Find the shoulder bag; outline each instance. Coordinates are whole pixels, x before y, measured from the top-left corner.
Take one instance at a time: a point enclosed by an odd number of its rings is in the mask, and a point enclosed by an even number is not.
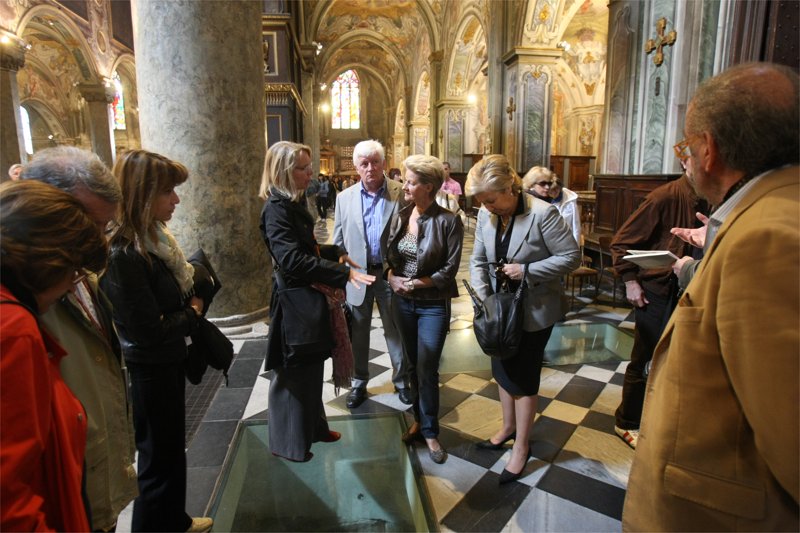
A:
[[[466,280],[462,280],[472,300],[474,312],[473,328],[478,342],[482,350],[491,357],[499,359],[506,359],[515,356],[519,349],[523,330],[524,316],[524,293],[527,287],[527,282],[524,277],[516,291],[510,292],[505,284],[503,290],[489,295],[486,299],[482,300]]]

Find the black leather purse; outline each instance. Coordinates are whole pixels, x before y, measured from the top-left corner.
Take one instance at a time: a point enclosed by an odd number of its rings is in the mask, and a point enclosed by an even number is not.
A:
[[[330,313],[327,300],[324,294],[310,286],[288,287],[282,274],[281,269],[273,254],[273,267],[277,290],[277,298],[281,315],[279,332],[270,327],[270,335],[281,333],[281,340],[283,365],[289,367],[318,362],[320,354],[329,354],[334,343],[330,322]],[[273,342],[269,346],[277,346]]]
[[[524,316],[524,293],[527,287],[527,282],[524,277],[517,290],[511,293],[505,284],[504,289],[490,295],[482,301],[475,291],[466,280],[462,280],[472,300],[474,312],[473,327],[477,340],[482,350],[491,357],[499,359],[506,359],[512,357],[518,353],[523,330]]]

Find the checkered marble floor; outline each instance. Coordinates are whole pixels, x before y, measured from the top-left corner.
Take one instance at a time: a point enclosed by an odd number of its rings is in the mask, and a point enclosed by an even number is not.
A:
[[[614,411],[620,400],[625,361],[545,367],[542,372],[539,402],[531,440],[531,456],[520,480],[501,487],[497,482],[510,454],[510,448],[496,451],[478,449],[474,444],[493,435],[501,425],[501,410],[497,384],[492,380],[487,357],[485,368],[441,373],[440,441],[450,455],[443,465],[432,463],[423,444],[415,447],[439,525],[443,531],[619,531],[622,507],[633,451],[614,434]],[[188,449],[189,479],[187,510],[196,517],[204,512],[238,420],[268,418],[268,391],[271,372],[264,372],[263,363],[267,329],[261,323],[249,334],[234,339],[237,355],[230,372],[230,386],[220,388]],[[393,390],[390,362],[376,307],[371,335],[369,398],[352,413],[404,412],[409,425],[413,420],[409,407],[401,403]],[[611,295],[601,290],[601,304],[591,302],[595,287],[585,287],[566,317],[565,323],[607,323],[632,330],[630,308],[610,306]],[[472,310],[468,297],[463,295],[452,302],[451,338],[471,330]],[[323,396],[328,417],[352,414],[345,405],[346,390],[335,391],[332,383],[325,382]],[[469,230],[465,237],[463,258],[458,278],[468,279],[468,261],[474,237]],[[332,220],[317,226],[318,241],[325,242],[330,238]],[[442,368],[458,367],[457,363],[443,361]],[[331,375],[330,359],[324,375]]]

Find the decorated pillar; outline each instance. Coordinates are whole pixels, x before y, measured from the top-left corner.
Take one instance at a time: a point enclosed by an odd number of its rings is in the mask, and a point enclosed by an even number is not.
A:
[[[113,84],[89,84],[83,83],[77,86],[79,91],[86,103],[87,109],[87,120],[92,149],[109,167],[113,166],[114,156],[112,122],[109,105],[114,101],[114,91]]]
[[[468,172],[470,165],[464,165],[463,156],[467,152],[465,131],[467,123],[467,119],[472,107],[462,100],[443,100],[437,112],[439,118],[440,130],[441,157],[443,161],[449,161],[453,172]]]
[[[1,126],[0,131],[0,182],[8,179],[7,171],[11,165],[26,161],[25,152],[19,113],[20,103],[17,81],[17,71],[24,66],[25,59],[26,45],[23,40],[10,33],[0,30],[0,122]]]
[[[553,96],[554,66],[561,53],[559,49],[536,49],[516,48],[505,57],[506,73],[505,103],[503,118],[503,123],[505,154],[521,175],[533,166],[549,166]]]
[[[437,155],[437,157],[442,158],[443,149],[437,132],[441,130],[442,124],[437,113],[432,111],[438,107],[442,97],[442,62],[444,55],[444,50],[437,50],[432,53],[428,59],[430,63],[430,91],[429,114],[429,137],[433,143],[430,149],[430,154]]]
[[[270,266],[258,227],[259,214],[263,203],[258,197],[265,152],[264,58],[261,34],[262,1],[224,0],[201,2],[186,0],[137,0],[135,13],[137,73],[142,145],[146,149],[161,153],[186,165],[191,173],[188,182],[177,189],[182,201],[170,225],[184,251],[190,254],[200,247],[205,250],[224,285],[209,312],[216,317],[262,312],[269,300]]]

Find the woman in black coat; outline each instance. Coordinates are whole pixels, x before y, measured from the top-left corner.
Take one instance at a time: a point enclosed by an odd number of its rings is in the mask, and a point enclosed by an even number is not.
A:
[[[138,465],[139,495],[134,502],[132,531],[209,531],[213,523],[210,518],[191,518],[185,511],[186,484],[185,425],[185,386],[184,363],[187,356],[186,338],[196,330],[204,302],[194,294],[193,271],[166,225],[180,200],[174,188],[188,180],[188,171],[183,165],[142,149],[122,153],[112,170],[120,183],[123,196],[122,207],[110,238],[111,250],[107,270],[99,283],[113,304],[113,316],[130,376]]]
[[[298,287],[322,284],[335,289],[343,289],[349,281],[355,285],[372,283],[375,278],[361,271],[337,245],[317,245],[313,232],[314,222],[305,205],[303,194],[312,178],[311,149],[305,145],[282,141],[271,146],[266,155],[260,195],[266,201],[261,216],[260,228],[266,245],[287,287]],[[334,442],[340,438],[340,434],[329,429],[322,401],[322,390],[324,361],[332,354],[330,349],[304,356],[302,360],[287,357],[287,350],[282,341],[284,333],[297,325],[284,320],[279,301],[277,282],[274,281],[270,309],[270,331],[266,368],[274,370],[269,393],[269,445],[274,455],[296,462],[305,462],[313,457],[310,448],[313,442]]]

